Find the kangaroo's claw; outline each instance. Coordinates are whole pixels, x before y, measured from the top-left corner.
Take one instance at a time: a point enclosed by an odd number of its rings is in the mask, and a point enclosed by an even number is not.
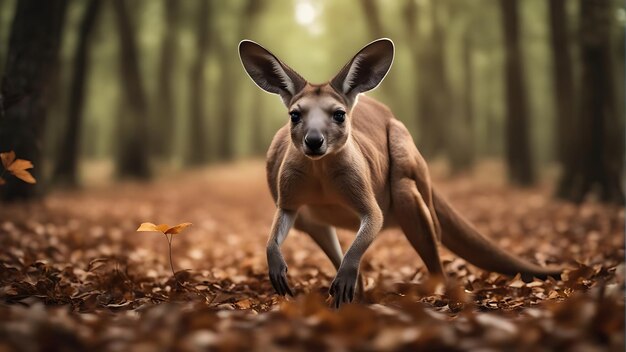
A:
[[[357,279],[358,274],[356,270],[341,270],[341,268],[338,272],[336,277],[331,284],[329,291],[329,294],[333,297],[333,301],[332,305],[337,309],[343,304],[351,303],[353,301],[354,297]]]
[[[268,257],[269,275],[271,283],[273,287],[277,294],[284,296],[288,294],[293,297],[293,293],[289,286],[287,279],[287,266],[280,252],[269,250],[268,253]]]

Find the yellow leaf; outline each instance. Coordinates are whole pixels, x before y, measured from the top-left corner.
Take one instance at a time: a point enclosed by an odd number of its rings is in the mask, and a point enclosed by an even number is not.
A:
[[[32,162],[27,160],[21,159],[16,160],[16,156],[13,150],[6,153],[0,153],[0,158],[2,162],[3,167],[8,171],[18,178],[25,182],[33,184],[37,182],[30,172],[26,171],[28,169],[33,168]]]
[[[192,225],[192,223],[191,223],[185,222],[187,223],[182,223],[177,225],[170,228],[165,231],[166,234],[178,234],[184,230],[186,228]]]
[[[156,226],[158,227],[157,228],[159,232],[166,233],[166,232],[169,228],[169,225],[165,224],[160,224]]]
[[[17,170],[15,171],[11,171],[14,176],[24,181],[25,182],[32,184],[36,183],[36,181],[35,179],[28,171],[24,170]]]
[[[151,223],[142,223],[138,229],[135,231],[142,232],[151,232],[153,231],[160,232],[160,231],[155,224]]]
[[[14,151],[9,151],[11,152],[0,153],[0,157],[2,164],[5,169],[8,169],[11,164],[12,164],[16,157]]]
[[[33,168],[33,166],[32,162],[27,160],[21,159],[17,159],[12,162],[7,169],[12,172],[17,171]]]
[[[0,177],[0,185],[4,185],[6,182],[3,178]]]

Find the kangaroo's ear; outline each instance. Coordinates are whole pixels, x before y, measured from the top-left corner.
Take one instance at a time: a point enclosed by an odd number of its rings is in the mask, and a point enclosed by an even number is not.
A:
[[[268,92],[280,95],[286,106],[292,97],[302,89],[306,85],[306,81],[292,69],[283,63],[273,54],[255,42],[248,40],[242,40],[239,45],[239,53],[242,64],[244,68],[252,80],[262,89]]]
[[[360,50],[340,71],[331,81],[331,85],[339,92],[343,93],[351,102],[360,93],[374,89],[379,85],[387,74],[392,64],[394,57],[394,44],[390,39],[384,38],[372,42]]]

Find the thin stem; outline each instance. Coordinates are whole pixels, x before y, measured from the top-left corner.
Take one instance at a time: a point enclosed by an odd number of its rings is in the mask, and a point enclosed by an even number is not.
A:
[[[175,271],[173,266],[172,251],[172,243],[173,235],[168,236],[167,234],[164,234],[166,237],[168,241],[169,253],[169,258],[170,266],[174,279],[179,286],[180,284],[176,276]]]

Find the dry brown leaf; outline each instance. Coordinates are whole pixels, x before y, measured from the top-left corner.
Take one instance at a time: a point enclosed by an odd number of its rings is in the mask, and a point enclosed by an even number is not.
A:
[[[139,232],[160,232],[166,234],[178,234],[188,227],[193,224],[188,222],[176,225],[171,227],[166,224],[161,224],[157,225],[152,223],[146,222],[148,223],[142,223],[136,231]]]
[[[26,170],[33,168],[32,162],[27,160],[21,159],[16,159],[15,151],[11,151],[6,153],[0,153],[0,158],[2,162],[4,168],[16,177],[28,183],[32,184],[36,183],[35,178]]]
[[[8,169],[11,164],[12,164],[16,157],[14,151],[12,151],[8,152],[0,153],[0,158],[2,162],[3,167],[6,169]]]
[[[153,349],[164,342],[153,337],[164,335],[170,345],[183,350],[277,350],[296,350],[306,346],[313,350],[561,350],[568,345],[590,350],[624,350],[624,209],[591,202],[575,206],[552,200],[550,192],[540,189],[518,190],[504,186],[495,189],[468,177],[439,180],[438,186],[482,231],[509,252],[533,259],[538,251],[546,255],[539,264],[574,266],[561,280],[538,280],[525,284],[517,278],[484,272],[442,250],[442,260],[453,287],[432,280],[399,229],[383,234],[369,251],[361,268],[365,283],[364,300],[334,311],[323,300],[336,271],[317,245],[302,233],[294,232],[282,248],[289,267],[289,281],[297,297],[289,301],[275,295],[267,276],[265,244],[274,208],[266,187],[263,166],[258,163],[254,176],[231,167],[208,172],[212,182],[201,179],[166,181],[148,184],[115,185],[102,191],[90,189],[69,193],[55,192],[43,203],[3,204],[0,219],[2,246],[0,253],[0,308],[3,342],[17,350],[30,350],[32,341],[48,341],[80,350],[93,350],[112,345],[121,350]],[[152,236],[123,236],[142,216],[184,218],[199,226],[204,236],[182,237],[173,250],[174,263],[182,269],[172,275],[161,251],[163,247],[152,245]],[[181,232],[183,227],[145,223],[142,231]],[[354,234],[339,230],[341,244],[351,243]],[[161,206],[164,199],[175,199],[168,207]],[[576,267],[575,261],[584,262],[586,267]]]
[[[36,183],[36,179],[29,172],[25,170],[16,170],[11,173],[16,177],[27,183],[31,184],[35,184]]]
[[[187,223],[182,223],[167,229],[164,233],[167,234],[178,234],[184,230],[186,228],[192,225],[192,223],[186,222]]]
[[[161,230],[156,225],[152,223],[146,222],[147,223],[142,223],[136,231],[139,232],[161,232]]]

